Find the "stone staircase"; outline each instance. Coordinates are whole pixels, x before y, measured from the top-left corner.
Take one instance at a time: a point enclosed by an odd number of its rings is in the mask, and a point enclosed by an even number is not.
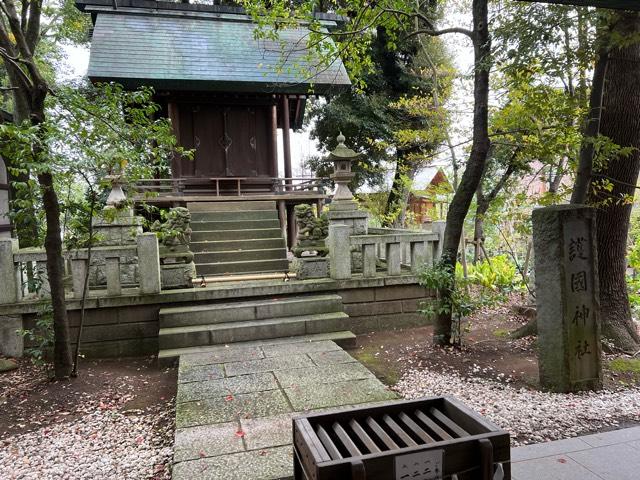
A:
[[[273,343],[273,339],[291,339],[295,337],[296,341],[313,340],[332,340],[343,343],[353,343],[356,336],[347,331],[349,316],[344,313],[341,296],[333,294],[289,296],[284,297],[231,302],[161,309],[159,313],[159,360],[166,361],[176,358],[183,354],[205,351],[207,346],[242,342],[265,342]]]
[[[283,272],[288,271],[287,251],[279,221],[275,201],[235,201],[233,202],[191,202],[187,204],[192,220],[191,227],[193,231],[190,246],[193,252],[197,276],[209,276]]]

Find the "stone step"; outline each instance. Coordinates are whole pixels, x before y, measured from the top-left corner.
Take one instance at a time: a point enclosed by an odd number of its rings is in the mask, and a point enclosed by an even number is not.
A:
[[[349,316],[343,311],[323,314],[287,317],[238,322],[231,322],[209,325],[183,327],[161,328],[159,332],[159,346],[160,350],[230,343],[320,333],[324,333],[343,330],[348,327]]]
[[[162,308],[159,313],[159,322],[160,328],[206,325],[213,324],[277,318],[326,313],[343,312],[342,300],[339,295],[311,295],[303,296],[287,297],[240,302],[221,303],[184,307]]]
[[[194,254],[196,264],[202,264],[224,262],[232,262],[254,260],[264,260],[277,259],[286,260],[287,254],[285,247],[272,249],[234,250],[214,252],[199,252]]]
[[[331,340],[343,348],[352,348],[356,346],[357,342],[357,338],[355,334],[350,331],[338,331],[334,332],[297,336],[276,338],[243,342],[243,345],[252,346],[279,345],[283,344],[306,343],[310,342]],[[161,367],[167,367],[172,365],[181,355],[194,354],[204,354],[214,352],[222,347],[219,345],[212,345],[208,346],[201,346],[160,350],[158,354],[158,362]]]
[[[192,212],[209,212],[232,211],[268,210],[276,210],[276,201],[221,201],[219,202],[187,202],[187,208]]]
[[[285,259],[271,259],[267,260],[253,260],[228,262],[210,263],[196,264],[197,276],[208,275],[222,275],[236,273],[278,272],[288,272],[289,268],[289,262]]]
[[[239,240],[251,239],[280,238],[282,237],[282,231],[278,228],[261,228],[263,229],[244,230],[246,229],[207,231],[194,231],[191,236],[192,241],[196,242],[201,241]]]
[[[232,251],[253,250],[266,250],[280,248],[286,249],[285,240],[282,237],[278,238],[260,239],[238,240],[220,240],[212,241],[190,242],[190,248],[193,253],[207,252]]]
[[[278,219],[236,220],[206,221],[192,221],[190,225],[193,232],[204,231],[245,230],[280,228],[280,223]]]
[[[252,210],[248,211],[232,211],[210,212],[191,212],[191,218],[192,222],[209,221],[242,220],[264,220],[266,219],[275,220],[279,219],[277,211],[263,210]]]

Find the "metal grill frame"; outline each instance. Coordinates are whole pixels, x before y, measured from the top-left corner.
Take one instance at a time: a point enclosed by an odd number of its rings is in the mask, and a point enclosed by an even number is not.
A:
[[[414,400],[390,402],[372,406],[319,413],[312,413],[293,418],[294,470],[294,480],[395,480],[395,458],[402,455],[435,450],[443,450],[443,479],[474,480],[493,480],[496,468],[501,465],[504,472],[503,480],[511,480],[509,433],[496,426],[452,397],[432,397]],[[395,432],[396,440],[406,435],[409,446],[400,447],[389,435],[390,444],[377,435],[378,442],[369,446],[359,431],[368,419],[384,419],[387,428]],[[415,411],[430,412],[424,415],[429,420],[436,418],[435,427],[443,426],[440,437],[452,437],[445,440],[437,440],[407,415],[416,415]],[[338,455],[325,446],[328,429],[332,431],[330,437],[340,440]],[[353,439],[369,450],[379,450],[362,454]],[[348,425],[354,433],[345,432],[344,425]],[[389,450],[382,450],[381,443],[386,445]],[[367,430],[375,432],[368,423]],[[424,418],[417,416],[424,425]],[[404,427],[398,424],[399,418]],[[432,409],[440,413],[431,413]]]

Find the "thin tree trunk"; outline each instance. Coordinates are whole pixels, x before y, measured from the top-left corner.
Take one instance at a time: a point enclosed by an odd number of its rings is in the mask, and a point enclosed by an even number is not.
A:
[[[473,0],[472,10],[473,14],[474,76],[474,108],[472,149],[464,172],[449,208],[444,236],[441,264],[453,274],[455,270],[457,255],[465,219],[476,191],[482,179],[490,146],[488,130],[489,76],[491,65],[491,45],[488,27],[488,0]],[[433,340],[436,345],[447,345],[451,343],[452,333],[452,311],[437,315],[435,320]],[[451,303],[452,285],[439,290],[439,296],[442,302]]]
[[[633,198],[640,169],[640,70],[640,43],[635,41],[620,48],[610,49],[601,120],[601,133],[620,147],[633,147],[630,155],[610,158],[603,170],[596,172],[594,176],[613,182],[613,192],[600,190],[592,194],[590,202],[598,206],[597,215],[598,263],[600,283],[600,298],[603,335],[612,340],[620,349],[636,352],[640,347],[640,337],[632,320],[626,284],[626,248],[632,204],[623,198]],[[613,28],[612,35],[621,38],[637,38],[640,33],[640,14],[624,12]]]
[[[47,229],[45,239],[45,247],[47,258],[47,270],[50,287],[54,321],[54,370],[56,379],[69,378],[72,368],[72,359],[70,345],[70,336],[65,299],[65,295],[63,278],[64,274],[64,264],[62,254],[62,245],[60,223],[60,210],[57,195],[54,188],[53,176],[48,171],[37,175],[40,186],[45,213]]]
[[[474,265],[481,259],[482,252],[481,249],[481,245],[484,240],[484,219],[489,207],[489,203],[483,197],[479,191],[477,197],[477,205],[475,213],[474,230],[474,257],[473,261]]]
[[[405,160],[405,152],[399,152],[397,155],[396,169],[393,182],[387,200],[385,208],[385,221],[384,226],[402,228],[406,219],[406,211],[410,189],[409,184],[413,181],[415,174],[415,168]]]
[[[576,179],[571,198],[571,204],[582,204],[586,203],[592,178],[594,151],[594,140],[597,136],[600,130],[603,104],[603,96],[605,89],[605,77],[607,76],[608,56],[607,47],[601,47],[594,71],[590,100],[589,117],[585,125],[582,143],[580,151],[578,168]]]

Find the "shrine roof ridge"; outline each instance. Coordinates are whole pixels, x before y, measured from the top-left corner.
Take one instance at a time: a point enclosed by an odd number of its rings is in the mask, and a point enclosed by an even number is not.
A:
[[[196,16],[201,17],[218,18],[222,16],[231,19],[251,21],[243,7],[236,6],[178,2],[157,0],[76,0],[75,5],[81,11],[89,13],[108,10],[115,12],[148,15],[160,14],[167,15]],[[342,23],[347,20],[344,16],[327,12],[314,12],[314,18],[329,25]]]

